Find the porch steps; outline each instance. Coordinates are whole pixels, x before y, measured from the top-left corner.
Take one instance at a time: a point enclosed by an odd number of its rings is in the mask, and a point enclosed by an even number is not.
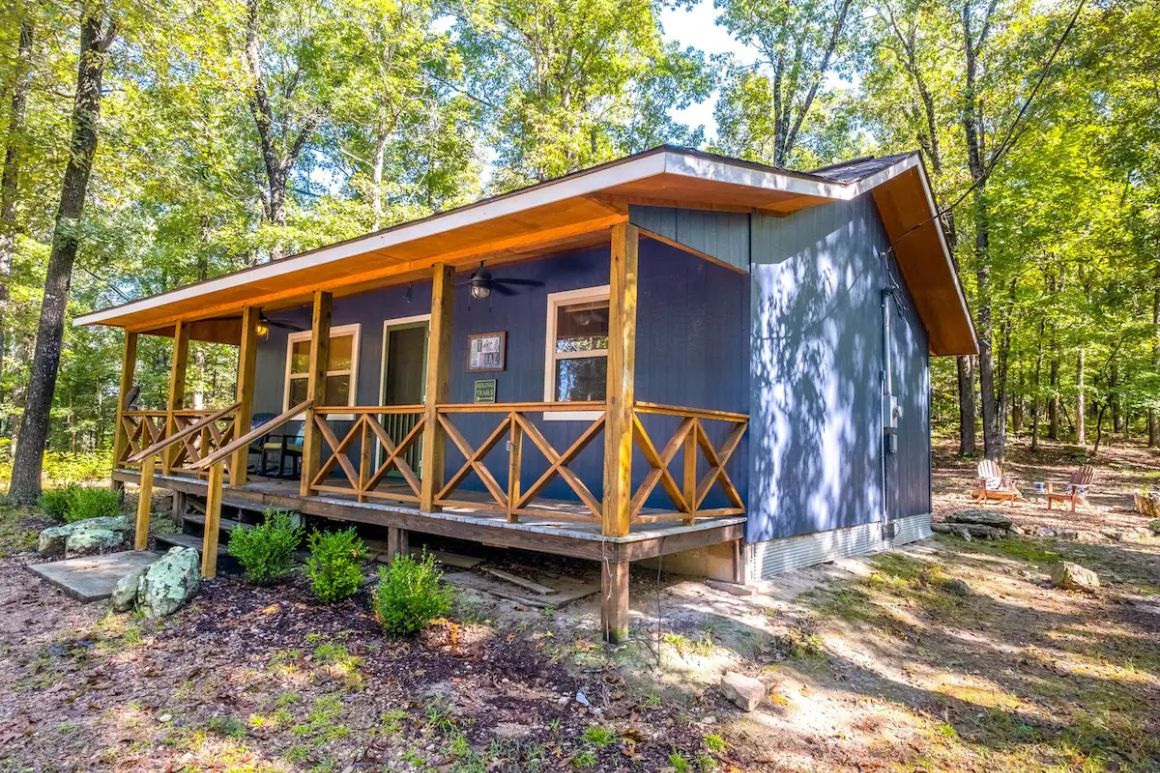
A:
[[[160,549],[167,549],[170,547],[177,546],[191,548],[196,550],[200,553],[203,546],[203,540],[202,536],[186,533],[155,534],[155,541]],[[225,547],[219,544],[218,551],[219,559],[227,554]]]
[[[222,518],[219,522],[220,528],[226,532],[231,532],[236,529],[253,529],[254,525],[234,520]],[[204,515],[192,514],[187,514],[182,517],[183,522],[197,525],[200,529],[204,530],[206,519]]]

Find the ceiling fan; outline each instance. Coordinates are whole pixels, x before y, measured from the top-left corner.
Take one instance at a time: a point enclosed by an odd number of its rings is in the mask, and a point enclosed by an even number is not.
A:
[[[292,332],[300,332],[307,329],[300,325],[281,320],[271,319],[263,312],[259,312],[258,321],[259,331],[261,335],[263,327],[267,331],[272,326],[288,330]]]
[[[471,299],[480,301],[489,299],[493,291],[501,295],[509,296],[516,295],[517,291],[511,288],[520,286],[533,287],[542,287],[544,283],[538,280],[522,279],[505,279],[496,277],[485,268],[485,264],[482,260],[479,267],[472,273],[467,281],[459,284],[469,286],[469,294]]]

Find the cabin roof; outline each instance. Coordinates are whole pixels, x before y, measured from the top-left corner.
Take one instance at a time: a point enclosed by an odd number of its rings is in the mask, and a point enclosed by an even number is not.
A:
[[[963,292],[942,234],[925,170],[917,153],[857,159],[804,173],[686,148],[665,145],[560,177],[385,229],[77,317],[75,325],[102,324],[150,334],[171,335],[175,321],[191,322],[193,339],[224,340],[244,307],[254,305],[270,310],[303,304],[317,288],[342,296],[427,277],[433,264],[444,263],[464,270],[486,260],[493,264],[608,242],[610,225],[627,220],[631,204],[786,215],[807,208],[871,193],[881,215],[896,258],[928,332],[934,354],[965,354],[977,352],[977,341]]]

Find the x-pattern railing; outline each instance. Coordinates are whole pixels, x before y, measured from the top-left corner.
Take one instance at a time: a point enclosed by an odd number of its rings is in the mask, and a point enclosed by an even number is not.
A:
[[[725,469],[747,430],[748,417],[744,414],[721,411],[704,410],[639,402],[634,406],[633,427],[634,442],[651,468],[633,495],[630,506],[633,523],[663,520],[683,520],[693,522],[696,518],[740,514],[745,512],[744,501]],[[662,448],[656,446],[642,420],[643,415],[669,416],[679,419],[676,429]],[[645,512],[645,506],[658,484],[662,487],[675,509],[664,512]],[[725,507],[702,509],[705,500],[715,486],[720,488],[729,504]],[[728,429],[719,447],[715,445],[706,429],[707,422],[725,424]],[[681,482],[672,475],[671,466],[679,453],[681,457]],[[706,468],[703,474],[699,473],[702,462]]]
[[[314,409],[315,424],[329,451],[310,483],[311,491],[355,495],[360,503],[369,498],[385,499],[406,502],[419,502],[421,486],[420,478],[407,458],[425,431],[424,405],[409,406],[321,407]],[[402,437],[395,438],[380,420],[383,415],[408,416],[414,420],[408,429],[405,422],[401,424]],[[331,422],[354,415],[350,426],[340,439]],[[398,471],[401,485],[394,479],[386,480],[392,470]],[[343,477],[335,480],[332,475],[337,466]],[[357,449],[357,462],[350,458]],[[392,422],[391,427],[400,427],[399,422]],[[390,485],[382,489],[385,480]]]
[[[438,407],[437,414],[440,428],[464,457],[464,463],[450,475],[435,496],[435,505],[472,509],[498,509],[505,512],[509,521],[517,521],[520,516],[536,516],[562,520],[601,521],[602,505],[579,476],[568,467],[603,430],[605,421],[604,403],[549,403],[545,402],[480,405],[443,405]],[[558,451],[528,416],[533,413],[570,411],[594,412],[599,414],[564,451]],[[556,477],[563,481],[588,512],[573,512],[536,506],[536,499]],[[473,445],[454,423],[452,416],[464,413],[481,413],[500,414],[499,422],[478,445]],[[549,465],[530,486],[522,490],[525,437],[542,455]],[[502,486],[487,465],[486,458],[505,437],[509,442],[507,487]],[[488,499],[467,499],[455,493],[474,471],[483,485]]]
[[[129,458],[162,439],[166,432],[167,411],[135,410],[125,410],[122,415],[121,420],[126,439],[126,444],[119,459],[115,460],[118,466],[130,463]]]
[[[172,468],[189,468],[207,455],[228,444],[233,440],[235,429],[234,412],[238,409],[236,405],[224,412],[204,410],[182,410],[174,413],[174,437],[180,436],[170,463]],[[186,433],[185,431],[196,426],[196,430]]]

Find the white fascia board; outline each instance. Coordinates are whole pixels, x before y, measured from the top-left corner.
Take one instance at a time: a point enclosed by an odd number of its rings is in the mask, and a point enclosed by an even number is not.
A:
[[[665,169],[666,173],[763,189],[842,200],[852,198],[847,184],[809,179],[783,172],[730,163],[725,160],[685,154],[674,151],[665,152]]]

